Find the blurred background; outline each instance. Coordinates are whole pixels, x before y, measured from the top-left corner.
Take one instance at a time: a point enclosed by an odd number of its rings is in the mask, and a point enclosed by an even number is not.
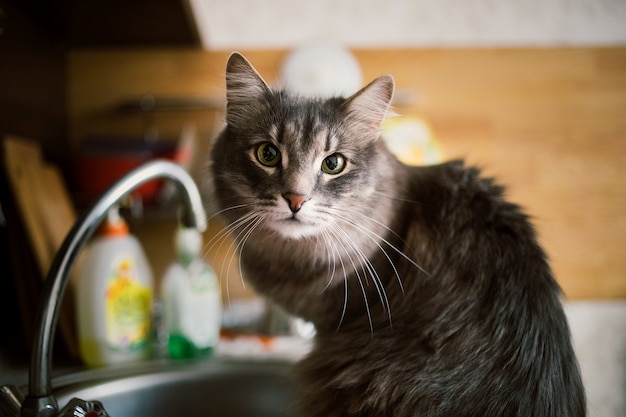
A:
[[[3,270],[0,277],[0,371],[15,359],[25,362],[41,283],[52,257],[73,221],[113,180],[132,167],[156,157],[170,158],[187,168],[201,184],[207,179],[204,165],[211,142],[222,125],[225,61],[232,50],[240,50],[269,82],[303,88],[315,86],[313,93],[348,92],[379,75],[393,73],[397,86],[394,108],[399,115],[385,126],[390,146],[409,163],[432,163],[461,156],[507,185],[509,198],[525,207],[532,217],[561,286],[588,393],[591,416],[624,416],[626,407],[626,0],[352,0],[336,1],[252,0],[186,0],[86,1],[0,0],[0,137],[4,138],[0,220]],[[149,257],[157,282],[174,255],[172,237],[176,224],[169,191],[158,184],[131,197],[125,207],[131,219],[131,231],[139,237]],[[208,256],[228,293],[226,303],[256,298],[242,282],[228,245],[216,245]],[[72,358],[72,319],[58,349]],[[212,220],[206,242],[224,226]]]

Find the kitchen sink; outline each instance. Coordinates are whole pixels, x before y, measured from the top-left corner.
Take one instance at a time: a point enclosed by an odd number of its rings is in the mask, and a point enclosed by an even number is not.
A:
[[[111,417],[136,417],[140,416],[161,417],[184,416],[229,417],[295,417],[293,398],[294,385],[290,375],[290,363],[275,361],[251,361],[213,359],[200,362],[179,362],[167,361],[82,371],[53,379],[54,393],[61,407],[75,397],[87,400],[97,400],[101,402]]]

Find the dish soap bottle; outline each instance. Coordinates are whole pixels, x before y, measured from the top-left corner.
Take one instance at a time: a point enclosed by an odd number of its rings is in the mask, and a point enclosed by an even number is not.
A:
[[[100,366],[144,359],[148,354],[153,292],[153,276],[145,254],[138,240],[129,233],[127,224],[120,215],[117,208],[112,208],[108,213],[97,236],[86,250],[84,255],[77,267],[76,300],[78,336],[80,353],[87,366]]]
[[[176,232],[175,245],[177,253],[177,260],[169,267],[164,276],[161,291],[164,323],[167,336],[167,349],[171,357],[177,359],[195,358],[207,356],[211,353],[219,341],[219,335],[221,327],[221,293],[217,279],[212,269],[200,257],[202,246],[202,235],[195,228],[181,228]]]

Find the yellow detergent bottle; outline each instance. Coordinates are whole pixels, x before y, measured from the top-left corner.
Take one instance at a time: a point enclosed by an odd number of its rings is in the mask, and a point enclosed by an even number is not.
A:
[[[80,353],[86,365],[93,367],[144,359],[148,356],[153,294],[153,276],[144,252],[138,240],[129,233],[127,224],[119,215],[117,208],[110,210],[97,236],[86,250],[84,256],[77,267],[76,302],[77,329]]]

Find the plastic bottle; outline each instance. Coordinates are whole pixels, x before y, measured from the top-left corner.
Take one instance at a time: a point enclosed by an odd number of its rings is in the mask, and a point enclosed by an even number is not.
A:
[[[219,336],[221,325],[221,294],[218,282],[213,271],[200,257],[202,246],[202,236],[195,228],[182,228],[176,231],[175,246],[177,250],[177,260],[169,267],[164,276],[161,291],[164,323],[167,336],[167,349],[171,357],[178,359],[194,358],[208,356],[219,341]]]
[[[99,366],[144,359],[148,356],[153,292],[153,276],[145,254],[138,240],[129,233],[127,224],[119,215],[118,208],[110,210],[100,229],[99,234],[89,246],[77,267],[76,304],[79,349],[86,366]]]

